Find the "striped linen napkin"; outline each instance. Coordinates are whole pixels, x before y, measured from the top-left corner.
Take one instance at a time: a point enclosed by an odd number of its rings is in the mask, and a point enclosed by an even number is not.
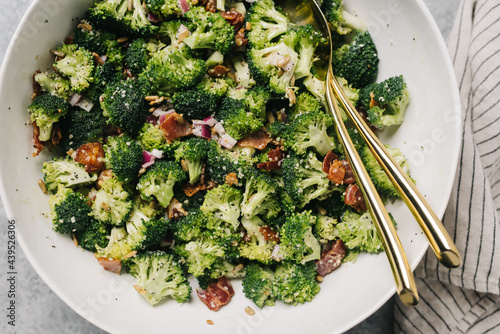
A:
[[[463,265],[456,269],[448,269],[439,264],[432,251],[428,251],[416,271],[416,279],[421,301],[416,308],[405,307],[398,300],[395,306],[395,333],[500,333],[500,226],[497,213],[500,208],[500,0],[463,0],[448,44],[459,86],[463,113],[462,143],[454,186],[443,222],[450,234],[454,239],[463,260]]]

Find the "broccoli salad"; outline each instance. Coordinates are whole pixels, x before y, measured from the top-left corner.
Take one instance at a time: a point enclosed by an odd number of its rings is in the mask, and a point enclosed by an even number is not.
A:
[[[188,277],[197,278],[196,295],[213,311],[228,303],[234,293],[230,279],[241,278],[244,294],[260,308],[280,301],[293,305],[311,301],[320,290],[320,281],[344,262],[353,261],[360,252],[377,253],[383,249],[351,169],[335,133],[334,124],[325,107],[325,59],[316,53],[328,40],[310,25],[295,26],[272,0],[230,2],[222,0],[103,0],[90,7],[63,45],[51,51],[55,59],[51,70],[34,73],[35,89],[29,111],[33,129],[35,157],[46,147],[54,153],[53,159],[43,163],[40,187],[48,194],[53,230],[72,238],[78,246],[92,253],[106,271],[127,272],[137,279],[134,289],[153,306],[166,298],[182,303],[193,297]],[[344,10],[342,0],[325,0],[322,7],[332,28],[333,70],[349,98],[375,130],[402,124],[409,98],[403,76],[377,79],[378,58],[376,47],[364,23]],[[386,199],[398,198],[398,193],[346,117],[344,121],[377,189]],[[399,149],[388,149],[406,171],[409,166]]]

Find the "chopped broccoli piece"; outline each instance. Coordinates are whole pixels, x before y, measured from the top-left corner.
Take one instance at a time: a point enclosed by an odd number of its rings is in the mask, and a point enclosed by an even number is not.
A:
[[[115,84],[120,81],[122,77],[122,73],[116,69],[112,62],[107,61],[103,65],[96,67],[96,69],[93,83],[91,85],[87,93],[88,96],[94,103],[99,104],[100,97],[105,91],[107,86]]]
[[[280,230],[280,251],[284,258],[288,260],[303,264],[310,261],[320,259],[321,253],[321,248],[320,244],[313,234],[312,231],[312,227],[316,225],[317,217],[312,215],[310,211],[303,211],[302,213],[298,213],[287,217],[284,224]]]
[[[213,114],[217,109],[221,100],[221,98],[214,94],[208,91],[194,88],[190,90],[182,91],[178,92],[173,95],[173,105],[176,112],[183,115],[185,119],[189,120],[196,119],[201,120]]]
[[[43,72],[35,74],[34,79],[40,86],[44,92],[47,92],[51,94],[61,98],[65,100],[69,98],[71,89],[70,81],[65,78],[56,72]]]
[[[62,59],[56,61],[53,66],[61,74],[68,77],[70,81],[72,91],[80,93],[87,89],[93,80],[94,62],[91,52],[74,44],[69,45],[64,45],[57,49],[65,55]]]
[[[268,89],[261,86],[257,86],[248,90],[245,95],[243,102],[246,108],[250,111],[258,118],[264,122],[268,121],[267,120],[266,111],[266,106],[271,97],[271,95]]]
[[[201,208],[202,211],[206,213],[213,213],[215,217],[227,223],[232,227],[233,231],[237,229],[239,225],[239,220],[241,209],[242,194],[238,189],[231,187],[226,184],[224,184],[209,190],[205,196],[205,199]]]
[[[140,192],[143,199],[150,200],[156,199],[163,208],[166,208],[170,203],[174,195],[174,185],[185,180],[186,178],[186,174],[182,169],[180,165],[172,161],[158,161],[151,167],[148,170],[145,174],[141,176],[137,185],[137,188]]]
[[[177,142],[168,143],[161,129],[158,127],[150,123],[145,123],[141,129],[137,138],[143,149],[150,152],[155,149],[159,150],[163,152],[168,155],[172,155],[174,150],[177,148]]]
[[[122,129],[128,134],[135,137],[142,127],[147,114],[147,106],[138,83],[131,80],[121,81],[107,86],[101,98],[101,105],[104,115],[109,117],[109,123]]]
[[[335,239],[336,238],[335,231],[335,226],[337,223],[337,219],[324,215],[319,215],[314,226],[314,234],[320,243],[324,244]]]
[[[181,256],[185,258],[186,264],[188,268],[188,272],[192,274],[196,277],[203,276],[205,270],[211,267],[214,263],[225,255],[224,248],[219,245],[217,241],[212,238],[209,233],[204,233],[203,237],[198,238],[185,244],[177,245],[174,250]]]
[[[344,10],[343,0],[324,0],[321,8],[327,20],[338,34],[343,35],[350,33],[352,31],[362,32],[366,31],[367,27],[361,20]]]
[[[187,279],[180,265],[175,259],[173,255],[160,251],[149,251],[140,253],[126,261],[131,275],[137,278],[137,283],[134,287],[151,305],[155,305],[165,298],[170,297],[180,303],[187,302],[190,298],[191,288]]]
[[[314,154],[310,153],[306,158],[302,159],[296,156],[291,155],[283,160],[282,167],[284,187],[287,194],[298,208],[302,208],[308,203],[314,199],[322,200],[330,196],[334,189],[328,179],[326,174],[322,169],[322,163],[318,160]]]
[[[237,140],[241,139],[259,130],[263,125],[263,121],[251,112],[247,112],[244,102],[227,97],[223,99],[220,109],[217,112],[216,117],[224,126],[225,131],[232,137]]]
[[[103,181],[100,189],[96,192],[94,201],[92,206],[94,218],[95,217],[104,222],[114,225],[123,225],[128,219],[132,210],[132,202],[129,193],[123,189],[122,183],[113,177]]]
[[[232,62],[234,70],[235,70],[234,75],[239,89],[244,88],[248,89],[256,85],[256,83],[251,74],[248,63],[245,60],[243,55],[240,54],[231,58]]]
[[[177,162],[181,162],[183,159],[186,163],[188,168],[189,182],[194,185],[200,178],[202,173],[204,161],[207,155],[208,143],[204,138],[194,138],[189,138],[188,140],[181,142],[175,152],[175,158]]]
[[[188,25],[191,34],[182,41],[192,49],[209,49],[216,50],[224,54],[228,53],[235,45],[235,35],[234,28],[219,14],[206,11],[204,7],[194,7],[183,16],[191,22]]]
[[[146,4],[149,11],[154,14],[162,17],[181,16],[182,12],[178,4],[178,0],[145,0]],[[188,0],[187,3],[192,3]]]
[[[266,305],[271,306],[275,306],[275,297],[273,293],[273,285],[275,277],[274,272],[267,268],[255,263],[251,263],[246,268],[246,274],[242,282],[244,295],[254,302],[257,306],[261,308]]]
[[[313,67],[314,55],[316,49],[319,43],[324,43],[326,40],[318,30],[314,28],[311,24],[306,25],[298,27],[296,30],[297,36],[297,42],[295,48],[298,54],[298,61],[295,68],[294,74],[296,80],[306,77],[311,75],[311,68]]]
[[[131,245],[129,244],[127,239],[128,235],[124,227],[115,227],[111,229],[109,237],[109,241],[105,247],[99,246],[101,245],[96,245],[96,257],[102,257],[115,259],[119,260],[123,260],[132,250]]]
[[[261,229],[267,227],[263,221],[255,215],[252,219],[242,218],[242,224],[246,231],[246,237],[250,239],[242,241],[239,245],[239,252],[242,257],[258,261],[265,264],[269,264],[273,261],[272,254],[274,248],[277,244],[277,241],[272,238],[268,239],[262,234]]]
[[[169,224],[164,218],[151,218],[147,216],[138,208],[134,207],[131,215],[128,221],[126,222],[125,227],[128,234],[126,240],[127,244],[131,246],[131,250],[142,250],[156,245],[160,242],[162,238],[166,236]]]
[[[39,141],[48,141],[51,139],[53,124],[57,122],[69,112],[69,104],[61,98],[50,94],[43,94],[35,97],[28,108],[31,121],[37,125],[39,129]]]
[[[377,75],[379,59],[376,47],[369,32],[368,31],[356,35],[350,44],[346,44],[334,51],[332,58],[333,71],[335,75],[345,78],[354,88],[361,88],[366,86],[375,81]]]
[[[326,115],[322,112],[309,113],[301,114],[295,117],[288,129],[284,134],[285,142],[285,147],[293,149],[298,155],[305,155],[308,149],[311,148],[315,149],[321,156],[325,156],[330,151],[336,148],[333,137],[329,135],[327,129],[331,126],[333,122],[332,118]]]
[[[318,113],[323,111],[323,107],[320,101],[315,97],[308,92],[302,92],[296,95],[296,102],[290,109],[288,114],[289,120],[293,121],[298,115],[309,113]]]
[[[320,287],[316,280],[317,273],[315,263],[311,262],[304,265],[297,264],[292,262],[284,262],[278,266],[275,272],[275,280],[273,286],[273,294],[277,299],[289,304],[305,303],[307,301],[311,301],[314,297],[320,291]]]
[[[364,146],[361,150],[360,155],[373,183],[380,194],[389,197],[396,198],[400,196],[396,189],[383,169],[377,161],[367,146]],[[385,145],[386,148],[398,165],[402,168],[405,173],[409,175],[409,171],[410,167],[407,161],[399,149],[390,147],[389,145]]]
[[[226,180],[226,176],[231,173],[235,173],[239,180],[243,179],[253,165],[253,150],[250,148],[240,148],[236,146],[231,150],[223,148],[215,141],[209,141],[208,155],[207,160],[207,168],[211,179],[219,184],[224,184]]]
[[[149,58],[148,52],[146,48],[146,41],[142,38],[134,39],[127,49],[124,54],[124,59],[125,65],[131,72],[133,75],[138,76],[146,68]]]
[[[339,188],[338,191],[334,192],[332,195],[325,199],[317,202],[317,204],[326,210],[327,216],[333,217],[339,219],[343,213],[347,210],[348,206],[345,203],[342,194],[345,190],[343,188]]]
[[[245,189],[241,206],[241,214],[248,219],[250,219],[255,216],[259,215],[267,219],[275,218],[281,212],[280,204],[277,196],[279,186],[277,182],[266,174],[255,171],[247,178],[245,185]]]
[[[87,199],[80,193],[73,191],[72,189],[59,186],[56,194],[51,196],[50,201],[51,214],[54,231],[64,234],[85,230],[91,223],[92,218],[91,215],[91,209],[87,202]]]
[[[380,128],[386,126],[399,125],[403,122],[409,100],[409,93],[402,76],[394,76],[380,83],[370,85],[363,89],[360,94],[360,102],[367,112],[369,122],[374,125]]]
[[[103,135],[103,129],[106,123],[106,121],[100,110],[95,106],[93,107],[99,110],[92,110],[89,112],[80,108],[71,108],[65,118],[61,122],[62,137],[61,142],[66,152],[72,149],[75,150],[83,144],[95,142],[102,142]]]
[[[106,224],[102,222],[97,219],[91,219],[89,225],[82,229],[76,229],[75,236],[78,242],[78,245],[84,249],[94,253],[97,251],[97,247],[106,247],[109,241],[109,235],[110,231]]]
[[[92,175],[85,171],[84,165],[77,163],[71,157],[67,156],[62,158],[55,158],[52,160],[43,163],[42,170],[44,174],[44,182],[47,189],[52,192],[58,191],[57,190],[60,185],[66,187],[74,187],[89,184],[95,182],[97,179],[97,174]]]
[[[94,21],[99,28],[106,29],[118,33],[123,33],[124,31],[129,34],[143,36],[148,36],[153,34],[157,29],[157,27],[151,24],[148,19],[146,11],[140,0],[104,0],[97,3],[89,10],[89,16],[92,21]]]
[[[246,14],[245,21],[251,23],[252,29],[246,34],[251,48],[259,49],[263,49],[280,36],[288,31],[290,23],[289,19],[276,8],[273,0],[260,0],[253,3]]]
[[[342,217],[342,221],[337,224],[335,230],[337,237],[341,239],[349,250],[357,250],[372,253],[380,253],[383,249],[382,244],[377,234],[377,232],[372,220],[369,212],[362,214],[355,213],[347,210]]]
[[[174,237],[183,242],[188,242],[192,240],[200,238],[207,223],[207,217],[201,210],[197,209],[198,210],[188,211],[188,215],[184,216],[180,219],[175,222],[174,229]]]
[[[136,143],[133,139],[126,135],[124,135],[117,137],[108,137],[108,141],[104,146],[105,156],[104,160],[106,164],[106,169],[111,169],[118,180],[124,183],[129,184],[136,180],[137,176],[142,164],[142,149],[140,145]]]

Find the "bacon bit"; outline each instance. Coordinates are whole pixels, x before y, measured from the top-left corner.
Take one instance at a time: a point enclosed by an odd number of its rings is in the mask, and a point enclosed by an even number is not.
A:
[[[334,243],[330,249],[324,251],[321,256],[321,259],[316,262],[317,270],[318,274],[323,277],[335,270],[341,265],[341,260],[345,257],[347,253],[347,249],[345,245],[341,239],[337,239]]]
[[[97,258],[97,259],[99,263],[105,270],[118,274],[120,274],[121,270],[121,261],[117,259],[101,257]]]
[[[73,44],[74,42],[74,36],[70,36],[72,35],[68,36],[64,39],[64,44],[69,45]]]
[[[251,316],[254,316],[255,314],[255,312],[251,307],[247,306],[248,307],[244,307],[246,308],[244,309],[247,314]]]
[[[324,172],[328,174],[330,170],[330,167],[333,162],[334,161],[339,159],[337,155],[332,151],[329,151],[325,156],[323,162],[322,168]]]
[[[165,120],[160,124],[160,128],[162,131],[165,137],[169,143],[178,138],[191,135],[192,133],[192,124],[184,120],[184,118],[180,115],[174,112],[165,116]]]
[[[356,184],[350,184],[347,188],[345,192],[344,202],[348,205],[354,208],[356,211],[361,212],[361,211],[366,212],[367,210],[366,204],[363,196],[360,189],[359,188]]]
[[[214,325],[214,322],[211,320],[206,320],[206,323],[209,325]]]
[[[55,146],[59,144],[62,137],[62,133],[58,123],[54,123],[56,124],[53,124],[51,135],[51,144]]]
[[[134,76],[132,72],[127,68],[126,67],[123,71],[123,75],[124,74],[126,78],[133,78]]]
[[[181,203],[175,198],[173,198],[167,207],[167,212],[169,220],[170,219],[178,220],[185,216],[187,216],[188,213],[183,208]]]
[[[113,173],[112,170],[103,170],[99,175],[97,183],[97,186],[98,190],[100,189],[104,181],[105,181],[112,178],[113,177]]]
[[[200,299],[209,309],[213,311],[217,311],[223,306],[227,304],[231,299],[234,293],[232,286],[225,276],[219,278],[217,283],[213,283],[209,285],[207,289],[204,290],[199,288],[196,290],[197,294]]]
[[[242,147],[250,147],[255,148],[261,150],[265,149],[267,145],[271,142],[272,142],[272,138],[265,132],[261,130],[258,131],[238,141],[238,145]]]
[[[281,167],[283,160],[285,156],[283,151],[282,151],[280,147],[276,147],[278,148],[269,151],[268,154],[269,161],[267,162],[262,163],[258,163],[257,166],[258,169],[269,170],[277,170],[281,169]]]
[[[139,294],[144,295],[145,295],[147,291],[142,287],[138,285],[133,285],[134,288]]]
[[[219,12],[219,13],[230,25],[234,27],[235,31],[236,31],[240,30],[243,26],[244,20],[244,16],[233,8],[229,11],[223,12]]]
[[[266,241],[269,240],[275,241],[275,242],[279,243],[280,241],[279,237],[277,232],[271,229],[272,228],[267,225],[265,225],[261,227],[260,226],[259,231],[263,236]]]
[[[354,174],[350,165],[348,161],[346,160],[341,160],[341,163],[343,167],[345,170],[345,174],[343,182],[343,184],[351,184],[355,183],[355,179]]]
[[[191,197],[195,195],[198,191],[209,190],[216,187],[218,185],[213,181],[209,180],[206,184],[202,184],[199,182],[193,185],[189,183],[186,183],[182,188],[187,197]]]
[[[242,27],[242,28],[237,31],[235,35],[235,45],[238,47],[249,44],[248,43],[248,39],[244,36],[246,36],[245,32],[245,28]]]
[[[218,65],[208,71],[209,76],[213,78],[221,78],[225,76],[230,70],[230,69],[222,65]]]
[[[104,156],[104,151],[101,143],[94,143],[82,144],[76,151],[76,156],[74,159],[75,161],[85,165],[85,170],[90,173],[96,173],[104,169],[105,165],[103,160]]]
[[[232,172],[232,173],[227,174],[225,178],[225,183],[229,185],[230,186],[238,184],[238,179],[236,173]]]
[[[33,156],[34,157],[38,156],[44,148],[45,147],[45,143],[39,140],[39,135],[40,133],[39,128],[36,124],[36,122],[34,122],[32,123],[33,127],[33,145],[34,149]]]
[[[344,168],[339,160],[335,160],[330,166],[329,172],[327,176],[328,179],[335,184],[338,185],[342,183],[345,175],[345,168]]]
[[[216,11],[216,0],[202,0],[200,3],[200,5],[205,7],[205,10],[210,12],[215,13]]]

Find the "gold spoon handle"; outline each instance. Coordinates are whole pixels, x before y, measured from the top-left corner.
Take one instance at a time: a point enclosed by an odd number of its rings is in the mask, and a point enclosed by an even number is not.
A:
[[[355,148],[349,136],[346,128],[343,122],[333,91],[333,74],[330,66],[328,73],[327,84],[327,91],[326,96],[329,109],[335,121],[337,134],[342,144],[355,176],[356,182],[367,202],[367,206],[371,215],[389,262],[395,280],[397,292],[401,300],[405,305],[414,306],[418,304],[419,299],[413,275],[400,241],[396,233],[395,228]]]
[[[374,134],[365,123],[352,105],[334,76],[332,74],[330,82],[337,98],[352,120],[356,128],[367,144],[373,154],[386,173],[400,195],[407,205],[423,231],[439,261],[448,268],[454,268],[459,266],[461,262],[461,258],[455,245],[440,220],[435,214],[427,202],[407,175],[399,166]]]

